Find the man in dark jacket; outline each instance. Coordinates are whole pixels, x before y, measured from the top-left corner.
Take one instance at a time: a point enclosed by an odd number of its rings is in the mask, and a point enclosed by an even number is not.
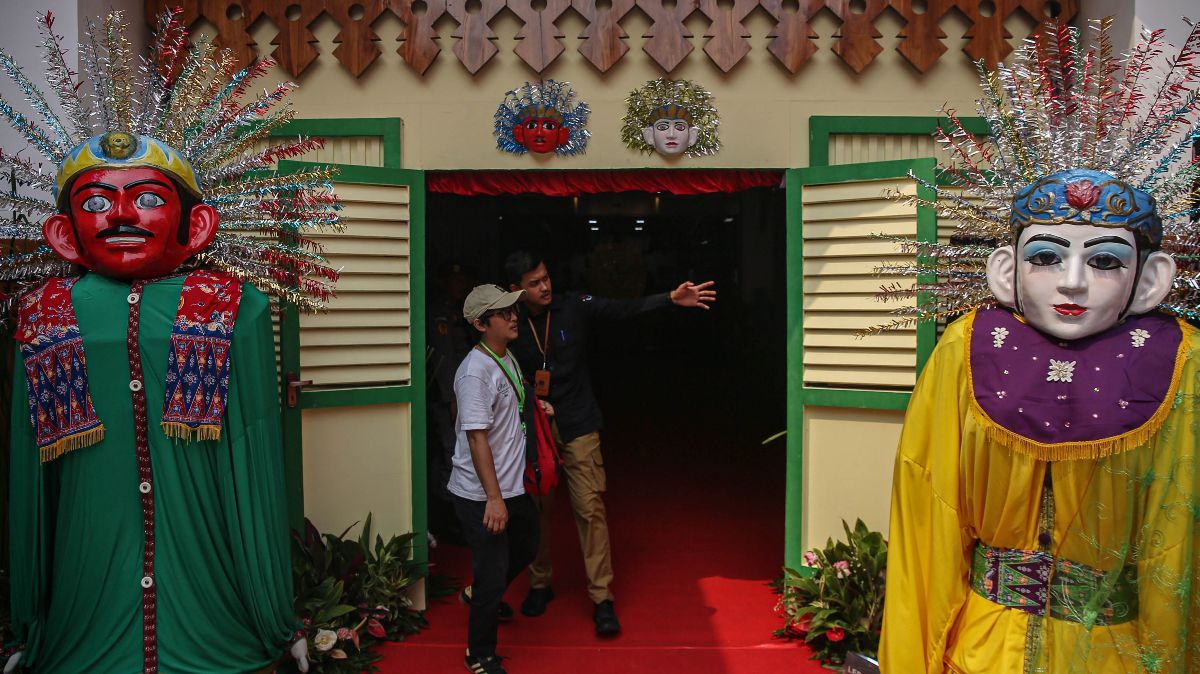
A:
[[[556,425],[564,469],[588,577],[588,593],[595,607],[593,616],[597,634],[610,635],[620,632],[610,588],[613,576],[606,513],[602,497],[607,485],[599,437],[603,419],[592,389],[585,348],[592,320],[620,319],[671,305],[706,308],[717,298],[712,281],[699,284],[684,282],[672,291],[636,299],[614,299],[571,293],[554,295],[546,267],[541,257],[526,251],[516,251],[507,258],[505,265],[511,290],[525,290],[518,325],[519,336],[510,346],[525,372],[533,374],[538,396],[549,400],[556,411]],[[538,556],[530,567],[531,590],[520,611],[527,616],[541,615],[554,595],[550,583],[552,573],[549,530],[551,496],[545,499],[541,523],[541,543]]]

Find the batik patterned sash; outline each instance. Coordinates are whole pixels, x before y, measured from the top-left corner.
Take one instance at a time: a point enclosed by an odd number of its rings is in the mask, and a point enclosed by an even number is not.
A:
[[[197,271],[185,278],[177,314],[170,338],[162,427],[167,436],[190,440],[216,440],[220,438],[223,417],[228,399],[231,365],[231,344],[242,292],[240,281],[231,275],[212,271]]]
[[[970,586],[975,593],[999,605],[1020,610],[1035,616],[1049,615],[1054,618],[1088,625],[1114,625],[1134,620],[1138,615],[1138,597],[1136,567],[1123,567],[1119,573],[1109,573],[1081,563],[1054,557],[1050,552],[990,547],[979,542],[974,549]]]
[[[41,460],[45,462],[55,459],[67,452],[97,443],[104,438],[104,428],[95,411],[89,391],[83,342],[71,300],[71,289],[77,279],[53,278],[20,298],[16,339],[20,345],[26,373],[30,415]]]

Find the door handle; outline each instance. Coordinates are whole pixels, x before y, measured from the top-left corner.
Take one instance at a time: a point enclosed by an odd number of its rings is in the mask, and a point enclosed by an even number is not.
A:
[[[299,394],[304,386],[312,385],[313,380],[300,380],[298,374],[293,372],[288,372],[285,377],[287,386],[286,387],[285,401],[288,408],[294,408],[298,407],[299,401]]]

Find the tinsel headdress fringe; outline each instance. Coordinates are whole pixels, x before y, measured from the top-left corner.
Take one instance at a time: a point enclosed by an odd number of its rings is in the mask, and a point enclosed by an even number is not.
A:
[[[946,120],[933,135],[948,159],[939,166],[939,184],[917,181],[937,195],[935,202],[894,191],[884,195],[918,208],[930,208],[958,224],[951,240],[908,248],[919,255],[912,265],[880,267],[882,273],[905,275],[917,281],[889,284],[878,295],[884,300],[917,299],[899,310],[895,324],[961,314],[991,300],[983,270],[990,250],[1009,242],[1013,199],[1018,190],[1058,171],[1088,169],[1106,173],[1152,196],[1163,223],[1163,249],[1174,256],[1180,269],[1174,287],[1161,307],[1185,318],[1200,319],[1200,225],[1195,220],[1200,208],[1193,200],[1192,187],[1200,177],[1200,162],[1189,154],[1200,138],[1200,25],[1194,25],[1176,55],[1165,58],[1164,31],[1150,31],[1123,57],[1114,54],[1110,34],[1112,18],[1090,22],[1086,31],[1052,22],[1026,40],[1007,63],[990,70],[979,64],[982,95],[976,109],[989,125],[989,135],[983,141],[968,131],[953,109],[944,109]],[[894,324],[864,330],[869,334]]]
[[[275,64],[267,58],[237,72],[230,52],[217,49],[203,34],[190,38],[175,8],[161,13],[147,54],[139,58],[133,54],[123,13],[115,10],[98,22],[89,21],[79,50],[80,76],[72,71],[62,37],[54,33],[54,14],[47,12],[38,18],[45,69],[44,81],[62,116],[52,108],[47,96],[10,55],[0,48],[0,70],[16,84],[39,119],[29,119],[0,95],[0,115],[56,168],[73,149],[95,134],[113,131],[154,137],[178,151],[194,168],[205,201],[217,210],[221,225],[213,244],[201,256],[207,263],[252,282],[277,299],[289,301],[306,310],[319,310],[331,296],[339,273],[320,256],[321,247],[309,237],[314,233],[341,230],[340,205],[332,190],[332,169],[313,169],[286,176],[260,177],[280,160],[299,156],[322,146],[322,140],[304,137],[269,143],[271,134],[295,114],[283,98],[297,85],[286,81],[243,100],[247,93]],[[31,286],[45,278],[78,272],[57,258],[44,243],[40,223],[56,210],[53,199],[2,195],[0,207],[24,217],[0,220],[0,234],[12,243],[0,257],[0,280]],[[0,149],[0,164],[35,191],[52,192],[56,171]]]

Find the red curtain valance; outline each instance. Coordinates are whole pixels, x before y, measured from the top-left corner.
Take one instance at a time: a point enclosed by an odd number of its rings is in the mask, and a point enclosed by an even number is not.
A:
[[[573,196],[589,193],[606,193],[630,191],[663,192],[679,195],[742,191],[750,188],[780,186],[784,172],[776,170],[718,170],[498,170],[429,172],[426,177],[426,188],[429,193],[447,193],[467,196],[536,193],[552,196]]]

